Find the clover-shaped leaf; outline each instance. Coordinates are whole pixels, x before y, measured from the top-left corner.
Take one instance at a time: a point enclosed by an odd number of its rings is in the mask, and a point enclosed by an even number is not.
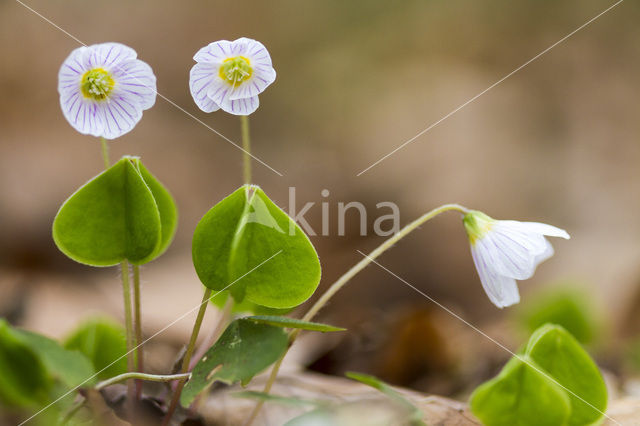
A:
[[[230,384],[240,381],[245,386],[254,375],[260,372],[276,361],[286,350],[288,343],[287,334],[280,328],[243,319],[239,319],[232,322],[219,339],[206,353],[193,369],[191,377],[185,386],[181,396],[181,404],[188,407],[195,397],[214,382],[219,381]]]
[[[53,237],[56,244],[61,251],[75,261],[94,266],[111,266],[127,260],[135,264],[142,264],[154,259],[165,251],[174,236],[177,222],[177,211],[171,195],[142,164],[138,158],[126,156],[111,167],[88,182],[75,192],[61,207],[54,221],[53,228]]]
[[[272,308],[289,308],[299,305],[310,297],[318,286],[321,270],[316,251],[307,237],[297,224],[270,200],[259,187],[245,185],[214,206],[201,220],[195,230],[193,241],[193,261],[197,274],[204,285],[213,290],[222,290],[228,287],[237,303],[246,299],[253,303]]]
[[[599,369],[589,355],[572,335],[563,328],[556,325],[548,324],[535,331],[529,341],[526,351],[527,355],[554,378],[561,385],[571,392],[567,392],[570,399],[572,409],[568,425],[581,425],[592,424],[602,418],[607,405],[607,391],[605,383]]]
[[[524,426],[555,425],[578,426],[596,424],[602,419],[607,403],[607,390],[603,379],[596,365],[573,336],[560,326],[548,324],[541,327],[533,333],[523,353],[512,358],[503,369],[499,375],[478,387],[471,396],[471,410],[486,426],[519,425]]]

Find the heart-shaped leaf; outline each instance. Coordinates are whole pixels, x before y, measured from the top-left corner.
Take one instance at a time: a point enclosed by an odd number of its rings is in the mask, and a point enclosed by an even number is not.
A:
[[[143,264],[157,257],[168,247],[175,232],[177,215],[175,205],[169,193],[144,167],[138,158],[125,156],[115,164],[78,189],[61,207],[54,221],[53,228],[53,238],[59,249],[69,257],[78,262],[94,266],[111,266],[127,260],[135,264]]]
[[[261,315],[257,316],[246,317],[245,319],[259,323],[267,324],[279,327],[286,328],[302,329],[312,331],[328,332],[345,331],[346,329],[325,324],[305,321],[281,316]]]
[[[571,404],[566,392],[558,385],[537,370],[534,361],[525,356],[520,358],[514,357],[505,366],[499,375],[478,387],[472,394],[470,403],[473,414],[479,418],[485,426],[565,426],[571,413]]]
[[[548,324],[535,331],[529,341],[526,351],[527,355],[554,378],[561,385],[573,393],[568,392],[572,409],[568,425],[585,425],[594,423],[602,418],[607,405],[607,389],[600,371],[589,355],[572,335],[563,328],[557,325]]]
[[[183,406],[189,406],[195,397],[215,381],[220,381],[230,384],[240,381],[245,386],[252,377],[276,361],[286,350],[288,343],[287,334],[280,328],[264,324],[260,324],[244,319],[232,321],[220,338],[206,353],[193,369],[191,377],[185,386],[181,396],[181,402]]]
[[[127,350],[126,345],[125,332],[121,325],[108,319],[100,318],[95,318],[87,321],[80,325],[64,342],[64,347],[69,350],[76,350],[85,355],[91,362],[95,371],[98,373],[97,378],[102,380],[127,372],[127,363],[126,356]]]
[[[193,261],[197,273],[204,286],[214,290],[223,290],[228,286],[236,301],[240,302],[246,298],[252,303],[273,308],[289,308],[299,305],[310,297],[317,287],[320,280],[321,270],[316,251],[303,231],[257,187],[245,185],[217,204],[202,218],[195,230],[193,241]]]

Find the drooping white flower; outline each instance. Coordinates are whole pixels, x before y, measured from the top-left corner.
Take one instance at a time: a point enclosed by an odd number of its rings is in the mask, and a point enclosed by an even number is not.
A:
[[[116,138],[132,130],[141,118],[143,110],[149,109],[154,105],[156,97],[156,78],[148,64],[138,59],[135,50],[120,43],[104,43],[76,48],[63,63],[59,72],[58,88],[61,107],[65,117],[73,127],[81,133],[112,139]]]
[[[194,59],[197,63],[192,67],[190,74],[190,90],[195,102],[203,112],[212,112],[220,109],[235,115],[248,115],[254,112],[259,106],[258,94],[264,91],[269,85],[275,81],[276,75],[269,53],[263,44],[255,40],[243,37],[233,41],[224,40],[213,42],[202,48],[195,54]]]
[[[534,222],[522,222],[506,220],[494,220],[480,211],[469,211],[462,219],[471,244],[471,253],[483,287],[489,298],[495,305],[501,308],[518,303],[520,299],[516,280],[522,280],[530,278],[539,264],[554,254],[553,248],[544,236],[559,237],[569,239],[569,234],[565,231],[550,225]]]

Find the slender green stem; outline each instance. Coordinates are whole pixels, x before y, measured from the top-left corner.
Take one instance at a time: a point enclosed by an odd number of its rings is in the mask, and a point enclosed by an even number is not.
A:
[[[126,260],[121,263],[121,274],[123,289],[124,308],[126,332],[127,358],[127,368],[128,372],[133,372],[135,368],[134,365],[134,353],[132,352],[134,347],[133,326],[131,300],[131,291],[129,281],[129,264]],[[127,383],[127,391],[128,401],[132,404],[135,393],[133,380]]]
[[[328,290],[323,294],[303,317],[303,321],[311,321],[315,316],[326,304],[347,282],[379,256],[411,232],[426,222],[442,213],[453,210],[466,213],[470,210],[457,204],[446,204],[430,211],[407,225],[397,233],[388,239],[360,261],[349,270],[330,286]],[[264,393],[269,393],[277,377],[281,365],[288,351],[288,349],[275,364],[272,368],[271,373],[263,390]],[[250,426],[257,416],[265,401],[263,400],[257,402],[245,426]],[[300,332],[300,328],[292,331],[289,337],[289,348],[293,344]]]
[[[136,372],[131,372],[118,375],[110,378],[99,383],[95,386],[95,390],[100,390],[106,387],[119,382],[131,379],[136,379],[141,380],[161,382],[170,382],[168,381],[187,379],[190,377],[190,373],[167,375],[158,375],[148,374]]]
[[[197,339],[208,304],[212,294],[212,290],[206,287],[201,304],[194,325],[189,343],[182,361],[181,372],[183,375],[189,371],[190,361],[195,348]],[[178,404],[181,392],[186,382],[186,379],[182,379],[178,383],[173,395],[169,408],[162,424],[164,426],[168,425]]]
[[[200,360],[200,359],[219,337],[226,328],[229,323],[232,316],[232,310],[234,303],[233,298],[229,295],[221,312],[220,318],[215,327],[211,329],[211,331],[202,342],[192,357],[190,368],[193,368],[195,363]]]
[[[243,149],[243,175],[245,184],[251,184],[252,175],[251,162],[251,149],[250,138],[249,121],[249,117],[245,115],[240,116],[241,124],[242,141]]]
[[[144,355],[142,343],[143,341],[141,315],[141,302],[140,279],[140,269],[139,265],[133,265],[133,287],[134,289],[133,294],[134,300],[133,304],[134,310],[135,338],[135,342],[137,365],[137,371],[140,373],[144,373]],[[142,392],[142,380],[136,380],[136,399],[140,400]]]
[[[109,154],[109,150],[108,143],[104,137],[101,137],[100,140],[101,140],[102,156],[104,163],[105,169],[108,169],[110,165]]]

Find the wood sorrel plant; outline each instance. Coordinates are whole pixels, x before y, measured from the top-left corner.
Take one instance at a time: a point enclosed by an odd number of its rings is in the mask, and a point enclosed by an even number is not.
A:
[[[77,190],[62,206],[53,223],[53,239],[61,251],[76,262],[99,267],[121,265],[126,333],[127,372],[110,377],[102,375],[111,365],[98,364],[84,344],[86,332],[77,331],[67,349],[41,336],[26,334],[0,322],[0,349],[12,357],[24,354],[34,360],[32,387],[11,383],[18,391],[9,395],[16,404],[46,404],[51,395],[50,371],[59,370],[55,380],[62,380],[71,390],[53,402],[61,400],[79,386],[88,385],[99,390],[125,379],[128,383],[128,419],[133,417],[134,400],[141,397],[141,380],[178,381],[165,405],[164,425],[172,422],[177,406],[189,407],[214,381],[246,384],[256,375],[273,364],[263,395],[269,393],[287,352],[302,330],[332,332],[345,329],[312,322],[316,315],[349,280],[406,235],[441,213],[454,210],[461,214],[481,282],[490,300],[500,309],[520,301],[516,281],[530,278],[538,265],[554,253],[545,236],[570,238],[564,230],[540,223],[495,220],[484,214],[452,203],[433,209],[397,232],[333,283],[299,320],[282,316],[311,298],[320,283],[321,269],[316,250],[301,228],[252,181],[248,115],[258,109],[258,96],[276,77],[267,48],[253,39],[214,42],[196,52],[190,76],[190,89],[196,105],[205,112],[221,110],[241,117],[244,185],[213,206],[199,222],[193,235],[192,254],[194,267],[205,291],[178,374],[150,375],[143,370],[139,266],[157,258],[169,247],[176,230],[177,209],[171,195],[135,156],[126,156],[110,166],[106,141],[132,130],[143,114],[155,101],[155,78],[149,66],[136,58],[134,50],[114,42],[76,49],[61,67],[59,85],[61,104],[65,117],[79,132],[101,137],[105,170]],[[571,425],[596,419],[580,405],[582,388],[549,360],[553,357],[567,363],[577,358],[594,379],[598,368],[588,363],[578,347],[560,329],[546,330],[533,336],[525,357],[508,365],[498,378],[478,390],[471,401],[474,412],[487,423],[520,408],[482,402],[495,400],[520,369],[539,364],[541,370],[525,370],[536,377],[526,383],[535,390],[552,392],[563,403],[557,411],[558,418],[569,419],[569,404],[574,409]],[[194,359],[196,342],[209,301],[224,305],[225,313],[240,310],[254,314],[223,323],[221,336]],[[398,399],[399,395],[383,383],[367,376],[353,375],[358,380],[363,381]],[[256,418],[265,399],[261,398],[247,418],[248,425]],[[413,422],[421,423],[419,412],[409,406]],[[604,391],[599,387],[597,408],[605,409],[600,399]],[[96,323],[105,333],[112,336],[113,329]],[[554,386],[570,388],[570,395],[564,395]],[[133,293],[130,287],[129,265],[133,268]],[[33,399],[23,398],[20,388],[34,395]],[[105,380],[99,384],[92,382],[96,375]],[[549,374],[537,377],[543,367]],[[137,393],[131,379],[138,379]],[[539,407],[534,397],[531,407]],[[68,349],[80,349],[83,355]]]

